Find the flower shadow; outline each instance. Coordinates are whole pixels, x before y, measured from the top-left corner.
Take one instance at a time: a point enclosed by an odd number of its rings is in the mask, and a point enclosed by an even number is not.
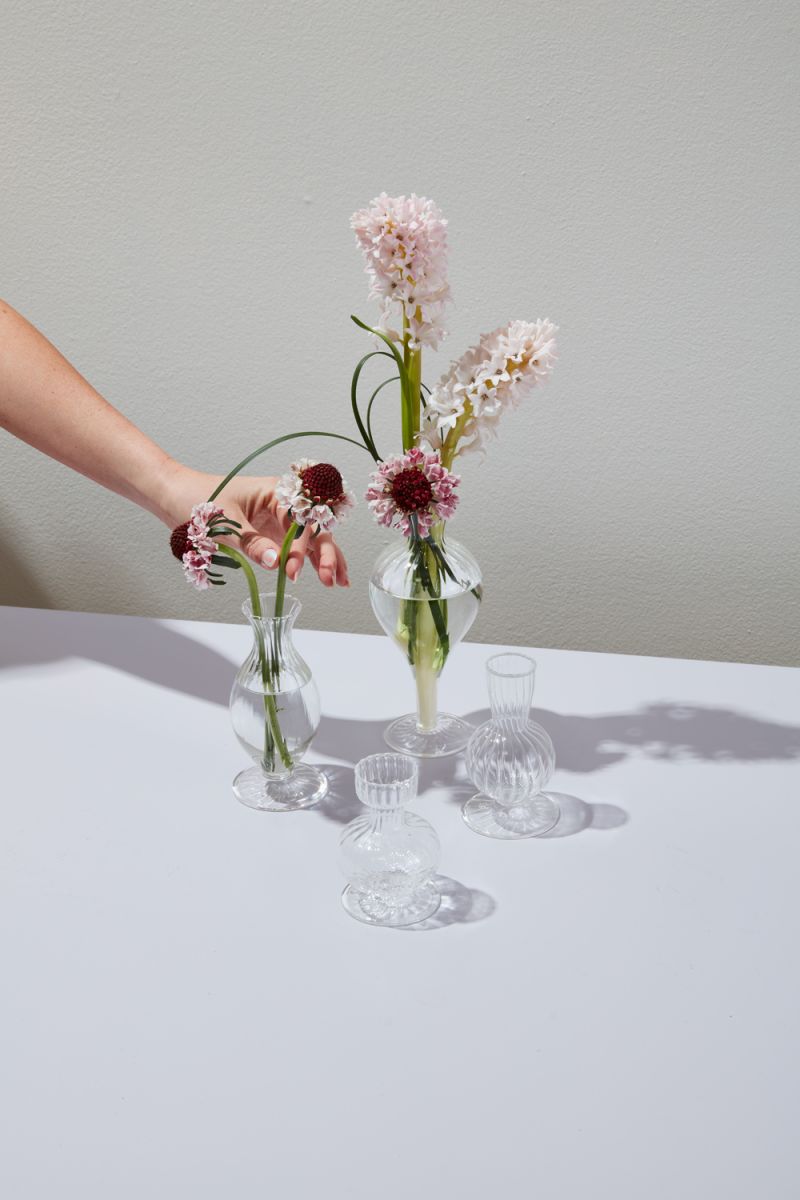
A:
[[[575,773],[591,773],[634,757],[646,757],[666,762],[697,761],[717,762],[800,761],[800,726],[774,722],[725,708],[659,701],[629,712],[583,715],[536,709],[533,714],[553,737],[559,768]],[[59,614],[65,620],[53,621],[51,613],[35,609],[5,608],[3,615],[3,644],[0,653],[0,669],[25,669],[80,657],[210,703],[226,706],[238,663],[170,625],[153,619],[84,613]],[[350,720],[325,716],[313,745],[317,754],[354,764],[360,757],[386,748],[382,738],[386,720]],[[457,785],[456,758],[436,761],[441,780]],[[465,715],[475,725],[488,718],[488,710]]]

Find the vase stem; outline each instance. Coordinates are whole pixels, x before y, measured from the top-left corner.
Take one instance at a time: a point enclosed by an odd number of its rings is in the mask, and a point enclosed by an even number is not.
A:
[[[417,696],[417,723],[421,732],[430,732],[436,728],[438,719],[437,698],[438,673],[430,661],[417,661],[415,672],[415,676]]]

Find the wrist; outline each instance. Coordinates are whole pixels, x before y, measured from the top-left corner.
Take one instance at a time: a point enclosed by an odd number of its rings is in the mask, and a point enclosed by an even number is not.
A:
[[[159,470],[153,491],[152,504],[148,506],[153,513],[171,529],[189,519],[193,507],[206,500],[216,484],[216,478],[188,467],[168,457]]]

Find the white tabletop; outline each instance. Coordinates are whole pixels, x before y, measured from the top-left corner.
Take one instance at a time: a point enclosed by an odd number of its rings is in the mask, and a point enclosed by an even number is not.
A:
[[[384,930],[357,924],[341,908],[336,844],[342,827],[357,811],[350,768],[358,757],[381,748],[382,725],[412,705],[412,685],[401,657],[385,638],[301,632],[297,640],[319,683],[325,716],[311,758],[332,766],[333,795],[317,810],[285,816],[251,812],[234,801],[229,782],[245,761],[230,729],[226,703],[232,675],[250,645],[246,627],[8,609],[0,610],[0,743],[2,749],[0,1075],[0,1192],[10,1200],[257,1200],[544,1198],[548,1200],[793,1200],[797,1196],[798,934],[800,831],[800,670],[538,650],[537,707],[559,753],[554,789],[574,796],[553,835],[518,843],[491,842],[468,831],[458,809],[468,790],[458,758],[424,764],[417,805],[440,832],[449,893],[443,914],[418,931]],[[457,649],[441,681],[443,706],[468,715],[485,708],[484,645]]]

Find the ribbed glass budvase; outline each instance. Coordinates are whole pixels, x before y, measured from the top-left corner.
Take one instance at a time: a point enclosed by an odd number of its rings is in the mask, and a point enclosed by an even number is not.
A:
[[[534,659],[519,653],[505,653],[490,657],[486,666],[492,718],[480,726],[471,736],[466,751],[467,774],[480,793],[463,804],[462,814],[468,826],[481,835],[510,840],[537,836],[552,828],[559,819],[559,808],[552,798],[543,792],[555,770],[555,750],[549,733],[530,717],[536,666]]]
[[[323,772],[301,761],[317,730],[320,720],[320,700],[310,668],[297,650],[294,640],[294,626],[301,610],[300,601],[286,595],[281,617],[254,614],[251,601],[245,601],[242,609],[251,624],[254,645],[235,678],[230,698],[230,711],[233,728],[240,743],[256,764],[238,775],[232,785],[237,798],[248,807],[266,811],[284,812],[309,807],[326,795],[328,782]],[[274,612],[275,595],[269,594],[258,597],[263,614]]]
[[[415,759],[399,754],[376,754],[361,760],[355,770],[356,791],[366,811],[347,825],[340,838],[340,864],[348,882],[342,897],[344,906],[351,916],[370,925],[405,926],[427,919],[438,909],[442,898],[435,877],[440,855],[439,838],[429,822],[405,809],[417,794],[419,769]]]

